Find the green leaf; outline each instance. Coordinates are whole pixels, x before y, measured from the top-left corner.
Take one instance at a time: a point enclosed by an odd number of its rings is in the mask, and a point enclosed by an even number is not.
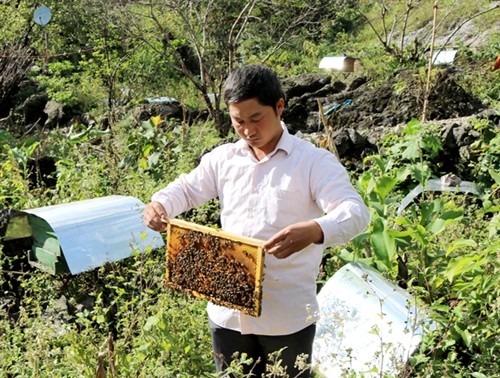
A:
[[[380,202],[384,202],[389,192],[396,186],[398,182],[395,178],[388,176],[384,175],[377,179],[375,187],[375,189],[379,198]]]
[[[155,326],[159,323],[159,317],[157,316],[150,316],[147,320],[143,328],[144,328],[145,331],[149,331]]]
[[[488,378],[488,376],[487,376],[482,373],[479,372],[475,372],[471,374],[472,377],[477,378]]]
[[[497,185],[500,185],[500,173],[493,170],[494,169],[489,169],[488,171],[490,175],[494,180]]]
[[[367,265],[372,265],[373,263],[374,258],[373,257],[367,258],[361,258],[357,256],[355,252],[350,252],[346,249],[344,249],[339,253],[339,258],[347,262],[351,262],[356,261],[363,263]]]
[[[446,221],[443,219],[440,218],[433,221],[429,224],[427,228],[430,232],[434,234],[438,234],[440,232],[445,228]]]
[[[153,139],[155,136],[155,127],[153,123],[149,121],[143,121],[141,125],[142,125],[142,135],[147,139]]]
[[[478,257],[474,256],[462,256],[464,257],[455,258],[450,260],[447,267],[445,271],[445,275],[449,282],[453,282],[456,277],[461,275],[471,270],[475,267],[475,263]]]
[[[395,178],[399,183],[405,181],[410,174],[412,173],[412,169],[408,166],[403,167],[395,171]]]
[[[373,222],[371,239],[371,243],[377,260],[385,265],[387,269],[391,270],[393,256],[395,255],[395,248],[396,244],[394,239],[386,229],[386,221],[382,218],[376,218]]]
[[[150,168],[155,166],[158,164],[161,154],[158,152],[153,152],[148,158],[148,167]]]
[[[440,217],[446,220],[454,220],[463,216],[464,212],[462,209],[454,209],[452,210],[448,210],[444,212]]]
[[[417,133],[422,129],[422,125],[421,121],[415,118],[412,118],[406,125],[406,126],[403,131],[408,135],[413,135]]]
[[[446,250],[445,256],[447,257],[458,248],[471,247],[477,247],[477,243],[473,240],[469,239],[459,239],[454,241],[450,244]]]
[[[96,321],[98,324],[102,324],[105,323],[105,319],[104,315],[101,314],[96,316]]]
[[[465,345],[469,348],[471,347],[472,336],[468,330],[466,329],[461,329],[457,324],[455,327],[456,332],[460,335],[461,339],[464,341]]]
[[[452,209],[454,210],[449,210],[443,213],[439,218],[434,220],[428,225],[427,229],[434,234],[437,234],[443,230],[447,224],[459,218],[463,215],[463,210],[459,209]]]
[[[148,169],[149,165],[148,164],[148,160],[146,158],[142,158],[138,160],[138,165],[140,168],[145,170]]]
[[[496,214],[495,214],[491,220],[488,225],[488,235],[490,238],[494,238],[497,234],[498,235],[500,228],[500,213]]]
[[[423,185],[431,176],[432,175],[432,171],[427,164],[424,164],[418,163],[413,165],[412,165],[410,169],[413,175],[417,181]]]
[[[418,138],[412,138],[406,143],[406,147],[403,152],[402,154],[402,158],[407,160],[411,160],[418,159],[420,156],[420,142]]]
[[[151,145],[149,144],[142,147],[142,156],[144,157],[148,157],[154,149],[155,148],[154,145]]]

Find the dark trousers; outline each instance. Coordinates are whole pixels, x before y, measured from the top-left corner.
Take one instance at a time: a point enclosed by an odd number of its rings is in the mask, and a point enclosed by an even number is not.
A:
[[[234,354],[238,351],[238,356],[236,360],[244,353],[254,361],[249,365],[242,365],[245,377],[251,373],[253,377],[260,378],[266,371],[266,364],[274,365],[278,360],[290,378],[309,378],[312,350],[315,333],[315,324],[311,325],[293,334],[281,336],[269,336],[249,334],[244,336],[239,332],[220,327],[209,320],[210,325],[215,364],[218,372],[224,372],[228,367],[234,358]],[[295,367],[297,356],[304,356],[305,366]],[[281,351],[275,359],[270,353]],[[224,377],[234,377],[234,375],[221,375]]]

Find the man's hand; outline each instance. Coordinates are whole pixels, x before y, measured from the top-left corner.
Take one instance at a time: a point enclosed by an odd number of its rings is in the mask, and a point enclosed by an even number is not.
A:
[[[321,243],[323,240],[323,233],[319,224],[314,221],[310,221],[293,224],[280,231],[263,244],[264,251],[275,256],[277,258],[285,258],[296,252],[301,250],[313,243]]]
[[[150,228],[156,231],[163,232],[167,226],[166,222],[168,217],[164,207],[161,203],[153,201],[147,205],[144,211],[143,215],[144,223]]]

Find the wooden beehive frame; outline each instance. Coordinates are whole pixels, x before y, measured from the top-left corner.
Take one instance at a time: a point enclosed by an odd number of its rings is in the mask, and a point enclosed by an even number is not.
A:
[[[263,241],[226,232],[216,229],[177,219],[169,219],[167,229],[167,254],[166,281],[169,286],[189,293],[197,297],[206,299],[216,304],[235,309],[256,317],[260,316],[262,293],[262,288],[261,284],[263,275],[264,255],[262,247]]]

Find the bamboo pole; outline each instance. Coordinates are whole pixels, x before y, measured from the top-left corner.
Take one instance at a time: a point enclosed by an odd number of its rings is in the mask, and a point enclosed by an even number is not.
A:
[[[431,77],[433,62],[434,47],[435,41],[436,29],[436,25],[438,5],[438,0],[436,0],[433,6],[434,13],[433,18],[433,25],[430,52],[428,67],[426,85],[424,95],[424,100],[422,114],[421,118],[421,122],[427,122],[427,112]]]

